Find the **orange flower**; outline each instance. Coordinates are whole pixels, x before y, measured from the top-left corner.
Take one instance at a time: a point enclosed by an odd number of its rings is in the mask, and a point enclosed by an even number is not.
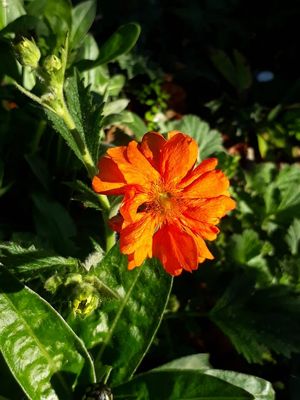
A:
[[[99,174],[95,176],[92,183],[95,191],[103,194],[124,196],[120,209],[120,214],[111,220],[111,227],[120,234],[120,249],[128,258],[128,268],[132,269],[142,264],[147,257],[155,257],[159,259],[168,273],[175,276],[181,274],[183,269],[188,271],[197,270],[198,264],[207,259],[214,259],[203,240],[214,240],[220,230],[214,225],[219,223],[220,218],[235,207],[235,203],[228,194],[229,181],[220,170],[215,170],[217,159],[213,158],[207,159],[195,167],[199,147],[192,138],[175,130],[168,134],[167,141],[160,133],[152,132],[145,134],[140,144],[133,140],[126,146],[111,148],[99,162]]]

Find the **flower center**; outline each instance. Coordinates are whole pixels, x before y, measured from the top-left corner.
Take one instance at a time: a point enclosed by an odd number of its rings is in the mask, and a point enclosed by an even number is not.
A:
[[[159,194],[158,198],[158,202],[161,208],[166,211],[171,209],[172,207],[172,194],[168,192],[163,192]]]

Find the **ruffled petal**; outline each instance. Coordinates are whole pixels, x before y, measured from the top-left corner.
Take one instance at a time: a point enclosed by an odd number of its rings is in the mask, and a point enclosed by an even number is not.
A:
[[[202,175],[207,172],[214,170],[218,163],[218,160],[215,158],[210,158],[203,161],[194,169],[189,172],[183,179],[180,183],[180,187],[185,187],[189,185],[197,179]]]
[[[160,160],[160,171],[162,176],[165,183],[171,186],[181,181],[184,176],[192,169],[196,161],[198,152],[198,147],[196,142],[190,137],[182,133],[176,133],[166,142],[161,151]]]
[[[176,225],[164,224],[155,234],[153,238],[153,256],[158,258],[168,273],[175,276],[180,275],[183,269],[190,271],[197,269],[197,264],[198,255],[196,243],[193,237],[177,227]]]
[[[214,170],[205,173],[186,187],[184,189],[184,198],[208,198],[217,197],[228,193],[227,190],[229,186],[229,181],[222,171],[218,170]]]
[[[135,141],[131,141],[127,147],[119,147],[113,148],[108,150],[107,153],[112,160],[117,166],[123,177],[123,178],[128,185],[135,185],[139,187],[144,189],[149,188],[152,182],[159,180],[159,174],[152,166],[138,148],[138,143]]]
[[[128,222],[132,222],[136,220],[137,218],[137,214],[141,212],[145,211],[146,206],[149,199],[149,195],[146,193],[142,192],[138,193],[133,189],[127,191],[122,202],[122,204],[120,208],[120,212],[124,219]]]
[[[138,220],[134,222],[129,224],[122,229],[120,233],[120,249],[123,254],[130,255],[131,265],[132,268],[141,265],[144,260],[148,257],[152,257],[152,239],[156,226],[156,218],[149,214],[144,213],[140,213]]]
[[[166,142],[166,140],[160,133],[154,132],[147,132],[143,137],[141,144],[139,145],[139,149],[151,164],[156,170],[159,170],[160,154],[163,147]]]
[[[206,199],[193,200],[189,208],[185,212],[189,217],[198,221],[204,222],[212,224],[218,224],[220,219],[224,216],[231,210],[235,208],[236,204],[234,200],[226,196],[222,195],[217,197]]]

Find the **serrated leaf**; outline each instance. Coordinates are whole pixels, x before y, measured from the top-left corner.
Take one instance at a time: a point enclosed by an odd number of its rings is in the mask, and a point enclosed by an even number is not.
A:
[[[79,149],[78,145],[74,139],[73,135],[72,135],[62,119],[59,117],[53,112],[49,110],[45,109],[44,110],[48,119],[52,124],[54,129],[59,133],[81,162],[83,162],[82,157],[81,149]]]
[[[254,283],[246,276],[236,278],[226,290],[213,309],[210,313],[211,318],[230,339],[238,352],[242,353],[249,362],[253,362],[262,363],[264,359],[271,359],[271,351],[290,357],[293,352],[300,352],[300,296],[298,292],[294,292],[287,287],[283,286],[274,286],[262,289],[254,289]]]
[[[87,146],[95,164],[98,162],[98,153],[101,136],[100,130],[102,121],[103,120],[102,111],[104,103],[101,97],[95,98],[88,88],[85,87],[77,71],[74,69],[74,74],[66,80],[65,91],[68,107],[76,126],[78,132],[82,140]]]
[[[88,32],[95,18],[96,14],[96,0],[88,0],[79,4],[72,9],[72,27],[70,37],[70,49],[78,47],[81,43],[85,36]]]
[[[79,266],[79,260],[70,257],[66,258],[56,255],[48,251],[37,249],[33,246],[29,248],[25,248],[15,243],[11,242],[9,243],[4,243],[0,244],[0,249],[2,254],[0,254],[0,260],[6,267],[9,270],[16,276],[21,277],[27,276],[32,277],[32,273],[36,273],[38,271],[52,270],[53,272],[57,269],[62,269],[66,268],[75,271]]]
[[[62,318],[48,303],[37,294],[17,281],[1,267],[0,275],[0,349],[14,376],[28,397],[33,400],[48,399],[73,399],[72,392],[78,381],[84,377],[86,383],[93,382],[95,378],[92,361],[84,345]]]
[[[290,251],[292,255],[297,255],[298,253],[300,238],[300,219],[294,219],[293,223],[292,223],[288,229],[285,239],[289,247]]]
[[[83,60],[78,63],[78,69],[81,71],[85,71],[100,65],[105,64],[109,62],[114,60],[121,55],[130,51],[137,41],[140,34],[141,29],[139,25],[135,23],[128,23],[128,24],[121,26],[104,44],[100,46],[99,51],[99,57],[95,60]]]
[[[202,120],[198,117],[194,115],[185,115],[181,120],[177,121],[173,121],[166,124],[167,129],[170,130],[175,129],[187,134],[194,138],[198,144],[199,148],[199,152],[198,157],[199,161],[217,153],[224,151],[222,144],[222,137],[220,133],[216,130],[211,130],[208,123]]]
[[[139,400],[156,400],[161,399],[184,400],[239,400],[254,399],[253,395],[249,394],[244,390],[212,376],[206,375],[200,371],[194,370],[178,370],[165,370],[164,371],[154,370],[137,377],[125,384],[114,388],[114,399],[128,399],[133,398]]]
[[[148,260],[140,267],[128,272],[127,265],[127,258],[120,253],[117,243],[97,267],[89,272],[94,274],[111,290],[117,293],[121,298],[103,302],[102,307],[83,321],[78,318],[72,322],[72,327],[84,341],[89,349],[94,348],[93,353],[96,367],[100,369],[102,365],[112,365],[114,368],[110,377],[110,385],[116,385],[131,377],[143,358],[152,341],[160,323],[168,298],[172,283],[172,279],[155,260]]]

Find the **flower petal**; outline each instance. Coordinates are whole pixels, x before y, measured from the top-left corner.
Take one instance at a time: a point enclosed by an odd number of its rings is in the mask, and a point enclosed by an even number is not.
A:
[[[227,190],[229,186],[229,182],[228,178],[224,175],[222,171],[218,170],[214,170],[205,173],[198,178],[189,185],[184,189],[184,198],[208,198],[217,197],[224,194],[227,194]]]
[[[159,170],[160,151],[161,153],[162,148],[166,142],[166,140],[160,133],[154,132],[147,132],[143,137],[141,144],[139,145],[139,149],[155,169]]]
[[[168,273],[175,276],[179,275],[183,269],[190,271],[197,268],[197,260],[198,256],[196,243],[193,237],[179,228],[175,225],[168,224],[164,224],[155,234],[153,238],[153,256],[159,259]]]
[[[203,161],[194,169],[189,172],[186,177],[184,177],[180,184],[181,187],[185,187],[189,185],[197,179],[202,175],[207,172],[214,170],[217,164],[218,164],[218,160],[215,158],[210,158]]]
[[[120,233],[120,249],[123,254],[130,255],[130,259],[135,262],[131,264],[132,268],[139,265],[143,262],[146,257],[152,257],[152,239],[156,226],[156,220],[151,214],[141,213],[138,220],[134,222],[129,224],[122,229]]]
[[[196,161],[198,152],[198,147],[196,142],[190,137],[182,133],[176,133],[166,142],[161,151],[160,162],[160,170],[164,180],[164,182],[173,185],[179,182],[193,167]]]
[[[93,178],[92,183],[93,188],[97,193],[110,194],[120,194],[124,193],[123,189],[127,185],[123,175],[119,169],[116,163],[108,156],[103,156],[98,163],[99,173]]]
[[[214,225],[219,223],[219,219],[225,215],[231,210],[235,208],[236,204],[234,200],[226,196],[222,195],[217,197],[206,199],[197,199],[192,202],[193,206],[191,206],[187,209],[185,213],[190,217],[198,221],[209,223]]]

